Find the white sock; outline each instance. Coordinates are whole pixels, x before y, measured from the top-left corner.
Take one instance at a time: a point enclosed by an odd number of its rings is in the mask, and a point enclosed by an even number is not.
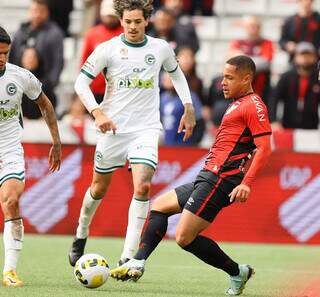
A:
[[[16,271],[17,267],[18,258],[23,245],[24,229],[23,223],[21,218],[13,220],[6,221],[4,225],[3,239],[4,243],[4,267],[3,272],[8,272],[6,271],[12,270]]]
[[[88,237],[89,231],[89,226],[96,211],[102,200],[102,199],[97,200],[93,199],[90,192],[90,188],[89,187],[85,194],[82,205],[78,222],[79,224],[77,228],[76,235],[77,238],[79,238],[83,239]]]
[[[137,250],[139,245],[142,231],[144,225],[148,214],[149,208],[149,204],[150,204],[149,200],[140,200],[133,198],[130,205],[128,215],[128,222],[125,241],[123,251],[121,257],[121,259],[129,258],[130,259],[133,257]]]

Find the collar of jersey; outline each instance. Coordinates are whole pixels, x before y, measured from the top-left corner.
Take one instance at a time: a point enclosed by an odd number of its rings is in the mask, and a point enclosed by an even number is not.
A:
[[[1,71],[0,69],[0,76],[1,78],[4,74],[6,70],[6,66],[4,69],[4,70]]]
[[[142,42],[136,43],[128,42],[130,41],[126,40],[124,34],[121,34],[121,41],[127,45],[127,46],[134,47],[143,47],[148,41],[147,37],[146,36],[145,34],[144,36],[144,40]]]
[[[233,98],[232,100],[235,101],[239,99],[243,98],[254,93],[255,92],[249,92],[249,93],[242,95],[238,97]]]

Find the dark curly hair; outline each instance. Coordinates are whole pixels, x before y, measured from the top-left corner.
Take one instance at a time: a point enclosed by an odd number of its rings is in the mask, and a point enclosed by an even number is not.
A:
[[[118,16],[121,18],[123,17],[123,13],[126,9],[127,10],[131,11],[136,9],[142,11],[145,19],[151,18],[150,17],[153,11],[153,0],[114,0],[114,8]]]
[[[5,43],[9,45],[11,44],[11,39],[9,35],[3,27],[0,27],[0,41],[1,43]]]

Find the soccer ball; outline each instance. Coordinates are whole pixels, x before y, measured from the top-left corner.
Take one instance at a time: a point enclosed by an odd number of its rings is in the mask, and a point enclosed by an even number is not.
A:
[[[105,283],[109,275],[109,266],[105,258],[97,254],[85,254],[76,262],[74,270],[74,274],[77,281],[82,285],[88,288],[97,288]]]

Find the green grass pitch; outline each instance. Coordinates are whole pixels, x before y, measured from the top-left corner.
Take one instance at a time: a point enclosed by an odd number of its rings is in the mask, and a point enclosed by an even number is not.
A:
[[[228,284],[228,278],[225,273],[210,267],[178,247],[174,241],[167,240],[162,242],[147,263],[145,274],[138,283],[128,282],[120,282],[110,279],[101,287],[97,289],[87,289],[79,285],[74,279],[73,270],[68,264],[67,255],[73,237],[65,236],[47,236],[29,235],[25,237],[23,253],[21,255],[17,274],[25,281],[25,286],[21,288],[8,288],[0,287],[0,296],[20,297],[51,297],[118,296],[125,297],[129,296],[172,297],[216,297],[225,296],[224,291]],[[299,290],[316,278],[320,279],[319,267],[320,259],[319,246],[286,245],[240,244],[234,243],[220,245],[232,257],[240,263],[250,263],[256,268],[256,274],[248,283],[243,296],[260,297],[296,297]],[[123,239],[111,238],[89,238],[86,251],[103,255],[108,261],[111,267],[116,266],[122,247]],[[2,254],[0,265],[3,265]]]

